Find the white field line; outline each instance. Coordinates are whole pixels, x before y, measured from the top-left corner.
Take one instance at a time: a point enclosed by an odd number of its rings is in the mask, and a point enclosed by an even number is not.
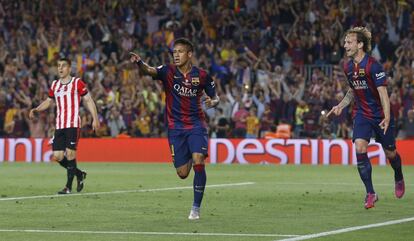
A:
[[[300,236],[281,240],[277,240],[280,241],[296,241],[305,240],[322,237],[338,234],[356,231],[359,230],[367,229],[385,226],[397,224],[414,221],[414,217],[409,217],[411,218],[407,218],[389,221],[385,222],[366,225],[350,227],[341,229],[318,233],[305,235]]]
[[[148,189],[126,190],[111,191],[105,192],[80,193],[76,193],[60,195],[59,194],[49,195],[27,196],[20,197],[0,198],[0,201],[7,201],[24,200],[31,199],[54,198],[59,198],[66,197],[81,196],[104,195],[118,194],[131,193],[152,192],[178,190],[191,189],[194,187],[192,186],[185,186],[181,187],[160,188]],[[210,185],[206,185],[206,188],[213,188],[228,187],[239,186],[252,185],[256,183],[252,182],[244,182],[242,183],[217,184]]]
[[[98,234],[121,235],[170,235],[181,236],[224,236],[237,237],[235,236],[244,237],[295,237],[300,235],[271,234],[254,234],[232,233],[192,233],[170,232],[150,232],[128,231],[98,231],[62,230],[41,230],[25,229],[21,230],[17,229],[0,229],[0,232],[7,232],[30,233],[58,233],[63,234],[61,233],[78,234]]]
[[[301,182],[277,182],[279,183],[274,183],[274,185],[322,185],[341,186],[359,186],[363,185],[361,181],[361,183],[328,183],[330,182],[325,183],[321,182],[319,183],[315,183],[307,182],[309,183]],[[374,183],[374,186],[394,186],[394,183],[385,184],[383,183],[378,184]],[[412,184],[408,184],[409,185],[411,185]],[[406,186],[407,184],[406,182]]]

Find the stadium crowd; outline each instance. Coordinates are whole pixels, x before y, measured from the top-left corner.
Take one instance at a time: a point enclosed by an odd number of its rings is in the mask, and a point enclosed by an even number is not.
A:
[[[414,92],[414,2],[389,0],[384,1],[300,0],[212,0],[208,1],[184,0],[138,0],[134,1],[74,0],[24,0],[0,2],[0,137],[49,137],[53,134],[55,117],[53,111],[43,112],[33,121],[28,120],[28,110],[46,98],[50,84],[57,76],[56,60],[61,56],[68,56],[72,61],[73,74],[84,79],[97,105],[101,126],[95,134],[91,128],[91,116],[82,109],[82,137],[164,137],[164,96],[161,84],[142,74],[129,61],[129,52],[134,51],[145,57],[146,62],[154,66],[170,62],[170,48],[175,38],[187,37],[196,45],[194,64],[207,70],[216,81],[221,101],[217,109],[206,109],[211,137],[261,138],[275,132],[277,126],[288,126],[292,131],[288,136],[295,138],[350,138],[352,134],[352,107],[339,116],[328,120],[323,114],[341,100],[349,85],[342,71],[343,55],[342,43],[344,31],[352,26],[365,25],[373,32],[373,56],[383,64],[388,76],[388,90],[390,95],[391,109],[398,127],[396,135],[401,139],[414,137],[414,114],[413,110]]]

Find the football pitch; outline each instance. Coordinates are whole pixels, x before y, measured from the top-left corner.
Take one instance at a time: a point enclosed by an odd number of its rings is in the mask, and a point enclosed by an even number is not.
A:
[[[405,241],[414,239],[414,166],[403,166],[406,183],[406,195],[400,201],[393,196],[393,172],[391,167],[373,166],[374,185],[379,198],[375,208],[368,210],[363,209],[364,189],[354,166],[234,165],[207,165],[207,185],[202,207],[200,220],[192,221],[187,219],[192,203],[193,195],[192,186],[193,172],[185,181],[178,178],[171,164],[92,163],[80,163],[79,167],[88,172],[84,191],[79,194],[56,196],[56,192],[62,188],[66,180],[65,170],[55,163],[6,163],[0,163],[0,240],[60,240],[181,240],[242,240],[251,241],[296,240],[322,240]]]

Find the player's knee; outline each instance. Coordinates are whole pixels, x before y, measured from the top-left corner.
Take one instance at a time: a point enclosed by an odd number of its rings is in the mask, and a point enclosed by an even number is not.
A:
[[[187,173],[185,173],[177,171],[177,175],[182,179],[186,179],[187,178],[189,174]]]
[[[59,162],[63,160],[64,156],[64,152],[62,151],[53,151],[53,155],[51,156],[51,160],[54,161],[55,161]]]
[[[386,155],[387,158],[389,159],[393,159],[395,158],[397,154],[396,150],[392,150],[391,152],[391,150],[387,150],[385,149],[384,151]]]
[[[72,160],[76,158],[76,151],[68,149],[66,151],[66,156],[68,160]]]
[[[76,156],[75,154],[67,154],[66,156],[68,160],[74,160]]]
[[[200,153],[193,153],[192,158],[195,166],[196,165],[203,165],[204,163],[204,158],[205,160],[204,154]]]
[[[367,152],[367,148],[364,146],[358,146],[360,147],[356,146],[355,150],[356,148],[356,153],[366,153]]]
[[[55,154],[51,156],[51,161],[54,161],[59,162],[63,160],[64,155],[63,154],[59,155],[61,154]]]
[[[188,178],[187,177],[189,174],[190,170],[188,166],[189,165],[185,165],[183,166],[182,166],[176,169],[177,173],[178,176],[182,179]],[[191,166],[190,167],[191,169]]]

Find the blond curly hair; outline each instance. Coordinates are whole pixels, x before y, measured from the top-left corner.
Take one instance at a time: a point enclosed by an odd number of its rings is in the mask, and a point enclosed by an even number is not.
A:
[[[371,33],[366,27],[358,26],[359,27],[354,27],[348,30],[347,31],[345,35],[346,36],[350,34],[356,34],[358,44],[360,42],[362,42],[364,44],[363,48],[364,52],[370,52],[372,48],[371,45],[372,34]]]

